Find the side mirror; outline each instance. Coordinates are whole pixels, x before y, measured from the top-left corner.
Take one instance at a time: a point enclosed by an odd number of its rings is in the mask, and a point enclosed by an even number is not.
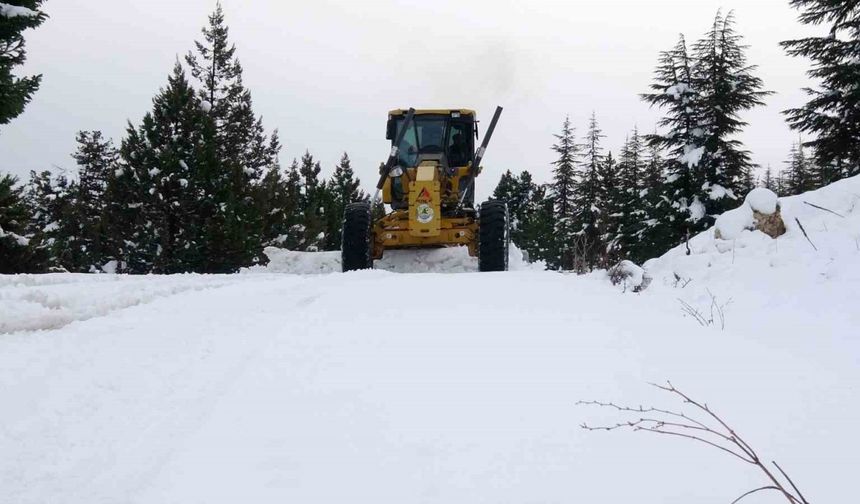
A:
[[[396,132],[397,125],[397,121],[393,118],[389,118],[388,123],[387,121],[386,138],[388,140],[392,140],[395,138],[397,131]]]

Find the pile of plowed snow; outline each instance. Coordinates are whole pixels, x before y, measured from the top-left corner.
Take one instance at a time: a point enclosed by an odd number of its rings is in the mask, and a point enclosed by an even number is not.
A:
[[[478,262],[476,258],[469,256],[467,247],[454,247],[422,250],[393,250],[385,252],[384,258],[374,263],[375,269],[404,273],[461,273],[478,271]],[[270,262],[266,266],[250,268],[244,271],[254,273],[322,274],[342,272],[340,252],[301,252],[268,246],[264,252]],[[530,264],[524,260],[522,252],[512,245],[509,258],[511,270],[545,269],[543,264]]]
[[[727,325],[744,326],[751,324],[767,330],[798,329],[795,323],[809,326],[809,313],[815,313],[815,327],[807,327],[811,335],[820,330],[843,331],[857,322],[856,301],[860,292],[860,176],[840,181],[818,190],[777,200],[787,232],[776,240],[760,231],[747,229],[751,223],[752,209],[767,211],[772,202],[760,191],[753,192],[743,206],[720,217],[715,227],[690,239],[688,256],[686,245],[682,244],[661,257],[647,262],[643,267],[653,279],[647,293],[673,293],[710,319],[712,308],[726,307]],[[776,318],[768,315],[772,307],[785,304],[796,306],[796,310],[782,310]],[[732,309],[738,303],[745,304],[745,309]],[[739,316],[750,320],[739,321]]]
[[[0,334],[22,331],[57,329],[74,322],[100,317],[128,308],[186,292],[220,287],[230,282],[229,277],[202,275],[142,276],[78,274],[52,274],[48,275],[0,275]]]

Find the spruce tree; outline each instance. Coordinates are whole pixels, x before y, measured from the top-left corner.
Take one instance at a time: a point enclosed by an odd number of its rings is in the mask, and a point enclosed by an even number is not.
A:
[[[762,90],[763,81],[752,74],[757,67],[748,64],[745,54],[747,47],[742,44],[742,38],[734,29],[734,16],[731,11],[725,18],[717,12],[711,29],[695,46],[694,86],[698,93],[699,123],[704,149],[698,169],[702,170],[708,197],[703,200],[707,216],[716,216],[738,205],[754,186],[752,175],[755,168],[748,151],[743,148],[742,142],[735,137],[748,124],[740,119],[740,113],[764,103],[762,99],[772,93]]]
[[[637,241],[635,246],[631,247],[631,259],[638,264],[661,255],[672,246],[671,239],[674,228],[665,216],[672,214],[671,201],[666,198],[665,161],[657,144],[653,144],[648,147],[648,153],[645,161],[640,193],[642,212],[635,235]]]
[[[644,196],[645,156],[645,146],[638,129],[634,128],[622,149],[618,169],[618,181],[621,201],[618,206],[617,228],[614,238],[616,248],[621,251],[620,258],[627,258],[634,257],[636,249],[640,246],[642,233],[645,227],[646,212]]]
[[[517,177],[509,170],[502,175],[499,183],[495,189],[492,198],[507,203],[511,222],[511,239],[520,249],[528,254],[529,260],[533,261],[550,259],[550,252],[552,248],[547,241],[553,238],[552,222],[553,216],[551,198],[548,205],[547,188],[534,183],[530,172],[524,171]]]
[[[306,192],[303,179],[298,161],[294,159],[290,166],[287,178],[287,193],[290,206],[285,211],[289,217],[288,220],[288,235],[284,245],[291,250],[304,250],[305,238],[305,224],[306,220],[305,215],[304,200]]]
[[[610,150],[601,163],[598,171],[599,179],[599,201],[598,228],[600,232],[599,243],[601,248],[597,250],[596,265],[603,268],[609,268],[627,255],[622,241],[624,234],[622,229],[624,217],[625,203],[625,195],[618,166]]]
[[[600,171],[604,163],[604,157],[601,145],[601,141],[604,137],[596,119],[596,113],[593,113],[589,122],[589,128],[583,142],[584,148],[582,161],[580,167],[578,182],[575,187],[573,196],[575,241],[576,255],[574,269],[580,272],[589,271],[597,267],[601,259],[604,255],[605,245],[602,240],[602,231],[600,227],[602,216],[602,196]]]
[[[786,164],[784,188],[786,195],[797,195],[811,190],[818,187],[815,181],[813,172],[810,168],[808,159],[804,151],[803,142],[799,141],[792,145],[789,158],[785,163]]]
[[[301,244],[302,250],[311,251],[320,251],[325,249],[326,237],[325,214],[325,204],[326,188],[324,182],[320,181],[321,166],[307,150],[301,159],[299,170],[302,182],[302,192],[300,200],[303,219],[302,224],[302,239]]]
[[[28,232],[38,246],[44,249],[46,254],[46,267],[52,271],[74,271],[82,261],[73,244],[77,241],[80,228],[74,206],[73,194],[77,191],[76,186],[62,173],[55,176],[49,171],[38,173],[31,171],[30,180],[25,189],[26,200],[31,218],[28,227]]]
[[[360,189],[360,180],[355,177],[348,154],[344,153],[335,169],[325,192],[327,201],[325,215],[326,219],[326,250],[340,250],[341,246],[342,223],[345,209],[348,204],[367,199],[367,195]]]
[[[512,228],[515,212],[511,209],[519,204],[520,192],[519,182],[516,176],[508,169],[501,177],[499,182],[493,192],[492,199],[507,202],[510,215],[512,216]]]
[[[25,30],[38,27],[47,19],[46,15],[38,10],[43,2],[42,0],[4,0],[0,5],[0,125],[4,125],[19,116],[39,88],[41,81],[41,75],[22,77],[16,77],[13,71],[16,67],[23,65],[26,60],[26,48],[23,34]]]
[[[526,171],[522,172],[518,178],[508,169],[502,176],[493,193],[492,199],[503,201],[508,205],[512,241],[521,248],[525,246],[522,235],[522,226],[525,219],[529,201],[535,188],[531,174]]]
[[[25,197],[22,188],[17,186],[17,179],[9,174],[0,175],[0,274],[37,273],[43,272],[46,267],[47,251],[34,239],[28,228],[31,218],[30,210],[25,203]]]
[[[781,44],[791,56],[808,58],[813,61],[813,68],[806,73],[813,79],[819,81],[818,89],[806,88],[806,92],[811,98],[804,106],[785,111],[790,127],[814,137],[804,145],[813,149],[815,162],[819,167],[822,177],[818,184],[825,185],[845,177],[860,174],[860,62],[860,3],[856,0],[791,0],[791,6],[801,11],[800,22],[811,26],[826,25],[830,30],[825,34],[786,41]]]
[[[106,261],[105,216],[107,212],[105,194],[108,181],[117,168],[118,152],[110,139],[104,139],[101,132],[97,131],[90,132],[80,131],[77,136],[78,148],[73,155],[78,167],[78,179],[77,190],[74,196],[73,208],[80,229],[77,247],[81,250],[82,261],[76,269],[83,272],[99,270]]]
[[[763,178],[761,181],[761,186],[774,192],[778,194],[777,177],[774,176],[772,168],[770,164],[768,164]]]
[[[280,147],[276,132],[267,138],[261,119],[254,115],[251,92],[243,86],[243,70],[235,54],[237,49],[229,42],[229,31],[219,2],[203,32],[203,41],[194,43],[197,51],[187,54],[186,61],[199,86],[197,91],[201,106],[212,122],[212,130],[203,141],[212,147],[207,165],[206,198],[212,199],[212,216],[208,218],[205,233],[213,262],[211,267],[219,271],[233,271],[261,260],[262,244],[266,233],[264,217],[260,212],[259,197],[263,176],[277,166],[277,158]]]
[[[226,272],[235,270],[238,266],[230,253],[240,255],[242,251],[207,247],[203,228],[200,195],[209,196],[203,188],[208,180],[199,176],[209,160],[206,156],[205,124],[208,119],[186,77],[181,65],[176,63],[167,85],[153,100],[153,110],[146,115],[138,129],[130,125],[120,151],[131,181],[121,177],[113,182],[123,185],[134,193],[134,202],[130,204],[138,215],[128,216],[137,224],[128,229],[124,241],[130,243],[128,263],[133,272],[177,273],[191,271]],[[215,220],[227,232],[231,231],[229,219]]]
[[[519,231],[520,237],[517,245],[528,254],[528,259],[533,262],[540,261],[545,261],[548,268],[555,269],[559,266],[555,264],[560,255],[558,250],[559,242],[556,238],[554,233],[556,226],[554,218],[556,200],[554,194],[554,190],[552,184],[535,184],[525,205]]]
[[[288,184],[288,180],[279,167],[270,168],[263,178],[261,185],[258,191],[258,203],[260,207],[260,213],[263,217],[263,246],[284,246],[288,235],[291,206]]]
[[[563,123],[561,133],[556,135],[557,143],[552,146],[552,150],[558,154],[558,158],[554,163],[552,190],[552,195],[554,206],[554,239],[556,244],[553,248],[557,254],[549,260],[549,266],[554,269],[569,270],[574,269],[574,248],[576,237],[576,208],[575,194],[577,182],[577,166],[580,146],[575,142],[575,131],[571,124],[568,116]]]

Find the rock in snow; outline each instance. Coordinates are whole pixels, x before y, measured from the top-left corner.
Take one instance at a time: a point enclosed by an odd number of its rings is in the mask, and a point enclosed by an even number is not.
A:
[[[782,220],[777,194],[765,188],[756,188],[750,192],[742,205],[719,216],[716,221],[714,229],[714,237],[723,240],[735,240],[745,231],[759,230],[773,238],[781,236],[785,231],[785,226]]]

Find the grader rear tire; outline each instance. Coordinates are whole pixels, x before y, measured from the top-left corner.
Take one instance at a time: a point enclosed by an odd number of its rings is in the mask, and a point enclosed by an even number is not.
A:
[[[510,239],[510,227],[508,209],[506,203],[499,201],[488,201],[481,205],[479,219],[479,271],[484,272],[508,271],[508,263]]]
[[[372,218],[371,205],[365,201],[347,205],[344,214],[342,236],[342,272],[361,270],[372,269],[373,265],[372,252]]]

